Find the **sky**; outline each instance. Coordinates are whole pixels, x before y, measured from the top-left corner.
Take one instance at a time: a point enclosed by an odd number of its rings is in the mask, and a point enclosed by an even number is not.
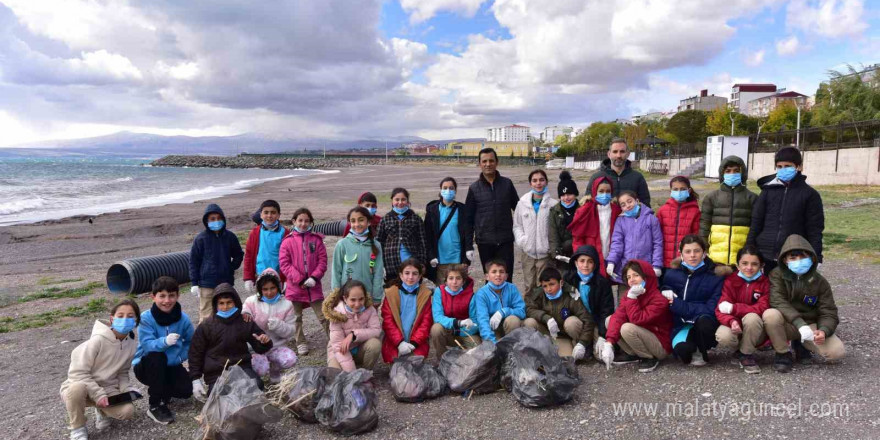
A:
[[[585,126],[594,121],[627,118],[640,113],[673,110],[680,100],[705,90],[728,98],[733,83],[767,82],[811,96],[830,70],[880,63],[880,0],[357,0],[279,0],[268,2],[243,0],[0,0],[0,147],[48,140],[100,136],[124,130],[165,135],[216,136],[256,133],[274,137],[347,139],[410,135],[434,139],[485,136],[485,128],[516,123],[530,126],[535,134],[550,125]]]

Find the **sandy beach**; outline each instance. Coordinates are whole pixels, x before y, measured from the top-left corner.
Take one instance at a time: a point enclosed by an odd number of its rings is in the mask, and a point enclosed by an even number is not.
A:
[[[362,438],[584,438],[874,438],[880,435],[880,410],[877,406],[880,346],[875,337],[880,327],[875,311],[880,305],[875,282],[876,266],[852,261],[826,261],[821,270],[833,285],[842,320],[838,333],[848,347],[847,357],[837,365],[798,366],[787,376],[771,371],[772,351],[758,353],[762,374],[746,375],[724,355],[716,356],[712,367],[697,369],[667,359],[653,374],[639,374],[633,366],[619,367],[609,371],[592,360],[578,367],[582,382],[572,403],[555,409],[531,410],[522,407],[504,391],[467,400],[454,395],[419,404],[396,403],[388,388],[388,366],[380,363],[376,370],[380,418],[379,428]],[[426,203],[436,197],[441,178],[453,175],[459,182],[458,200],[465,200],[467,186],[480,175],[475,164],[466,166],[379,166],[344,169],[339,173],[271,181],[251,188],[248,192],[192,203],[131,210],[96,216],[90,224],[86,216],[0,228],[0,317],[9,322],[26,316],[81,306],[95,299],[116,300],[103,286],[79,298],[41,299],[19,303],[15,299],[52,287],[79,287],[90,282],[103,283],[108,266],[121,259],[188,250],[193,237],[202,230],[201,216],[207,203],[219,203],[227,215],[230,231],[244,234],[254,226],[249,217],[265,198],[280,201],[284,222],[298,206],[310,207],[318,222],[342,219],[360,193],[372,190],[380,200],[379,213],[388,211],[390,190],[398,185],[410,190],[413,208],[422,215]],[[107,315],[91,313],[84,316],[63,317],[45,326],[0,334],[0,396],[0,413],[8,421],[0,425],[0,438],[51,439],[67,437],[66,414],[57,391],[67,372],[70,351],[89,336],[92,319]],[[89,435],[94,439],[167,439],[192,438],[199,406],[191,400],[171,404],[178,422],[163,428],[146,418],[146,401],[138,401],[135,419],[127,423],[116,422],[108,431]],[[800,403],[802,412],[794,416],[679,415],[663,413],[667,402],[693,404]],[[261,438],[336,438],[320,426],[301,424],[288,414],[279,424],[267,426]],[[324,365],[326,339],[311,312],[305,311],[305,327],[313,352],[300,359],[299,365]],[[615,414],[614,405],[624,403],[661,403],[657,415]],[[512,178],[520,194],[527,190],[526,177],[531,168],[505,167],[502,159],[500,174]],[[846,415],[817,415],[810,412],[814,403],[846,404]],[[196,315],[197,300],[185,291],[180,301],[189,316]],[[582,193],[590,172],[578,171],[572,173]],[[664,182],[650,183],[656,198],[668,195]],[[555,197],[559,171],[550,170],[551,194]],[[329,236],[325,242],[331,254],[337,238]],[[520,285],[522,271],[516,270],[513,280]],[[88,429],[94,429],[93,413],[89,411]],[[140,296],[139,304],[149,305],[149,296]]]

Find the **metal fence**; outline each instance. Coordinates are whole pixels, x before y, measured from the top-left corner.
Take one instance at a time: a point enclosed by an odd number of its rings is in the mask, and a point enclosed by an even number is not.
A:
[[[783,147],[790,146],[798,146],[803,151],[816,151],[855,148],[867,148],[877,146],[880,139],[880,119],[875,119],[824,126],[803,128],[799,130],[781,130],[774,132],[765,132],[749,135],[750,152],[774,152]]]

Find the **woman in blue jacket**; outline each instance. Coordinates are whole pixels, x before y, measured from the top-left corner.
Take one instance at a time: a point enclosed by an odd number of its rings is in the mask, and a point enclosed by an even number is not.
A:
[[[698,366],[706,365],[708,358],[708,350],[717,346],[715,333],[719,324],[715,315],[715,309],[721,295],[724,277],[732,272],[729,267],[721,265],[717,266],[706,254],[709,245],[698,235],[692,234],[684,237],[679,246],[681,258],[673,261],[663,278],[661,293],[669,302],[673,318],[672,344],[674,353],[683,363]]]

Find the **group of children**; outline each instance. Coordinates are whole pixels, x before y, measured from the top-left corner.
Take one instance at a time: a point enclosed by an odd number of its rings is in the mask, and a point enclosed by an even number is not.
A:
[[[721,185],[699,203],[688,179],[679,175],[670,181],[670,199],[655,213],[627,190],[614,199],[614,183],[607,177],[594,180],[589,197],[579,201],[577,186],[566,171],[560,177],[557,201],[547,196],[548,178],[542,169],[529,174],[530,191],[520,199],[514,213],[513,234],[522,254],[525,292],[509,281],[506,260],[493,260],[484,265],[485,284],[480,287],[467,273],[473,256],[473,231],[462,204],[455,200],[457,182],[451,177],[441,180],[439,198],[428,204],[424,220],[411,209],[408,190],[396,187],[391,194],[392,212],[378,217],[376,196],[365,192],[348,214],[345,234],[337,243],[329,264],[331,293],[325,299],[321,281],[329,265],[322,234],[312,232],[313,216],[305,207],[294,212],[290,231],[280,224],[280,204],[268,199],[261,206],[243,252],[218,205],[208,205],[203,218],[204,229],[193,242],[190,261],[191,291],[199,297],[199,324],[196,329],[180,307],[177,281],[163,276],[153,283],[151,309],[141,314],[136,303],[126,299],[113,308],[110,321],[97,320],[90,339],[72,351],[69,375],[60,392],[69,412],[71,439],[86,439],[84,407],[95,406],[98,430],[114,419],[132,417],[131,402],[111,404],[107,398],[128,392],[128,368],[149,388],[149,416],[160,423],[172,423],[171,399],[205,398],[224,369],[237,364],[263,387],[262,376],[274,382],[310,350],[302,326],[303,309],[310,306],[328,336],[327,365],[347,371],[374,367],[380,355],[387,364],[406,354],[441,356],[450,346],[473,347],[484,341],[494,342],[524,324],[554,338],[561,355],[580,361],[592,356],[608,365],[638,362],[640,372],[650,372],[669,354],[693,366],[705,365],[717,344],[732,350],[747,373],[760,372],[754,353],[765,344],[775,350],[774,370],[787,373],[795,360],[809,363],[813,352],[832,360],[844,356],[844,346],[835,333],[839,319],[830,286],[817,270],[821,263],[822,205],[818,193],[804,182],[799,151],[785,148],[776,154],[777,174],[758,180],[763,190],[759,197],[746,188],[746,164],[731,156],[721,163]],[[234,271],[242,264],[247,298],[243,303],[234,287]]]

